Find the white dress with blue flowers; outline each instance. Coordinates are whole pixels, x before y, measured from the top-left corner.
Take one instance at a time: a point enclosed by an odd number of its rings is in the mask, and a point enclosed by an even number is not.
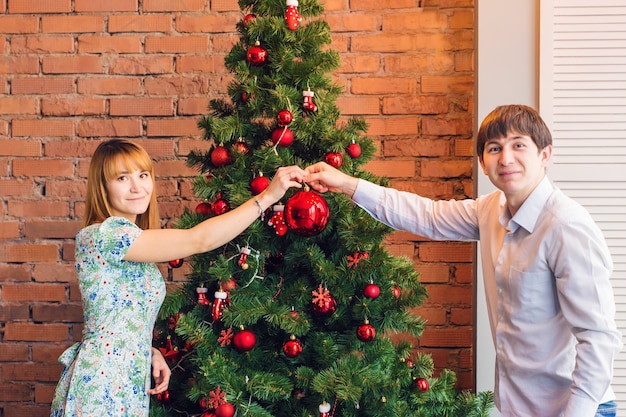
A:
[[[110,217],[102,223],[89,226],[79,231],[76,237],[76,266],[84,313],[84,328],[82,342],[74,344],[61,355],[59,361],[66,366],[56,390],[51,411],[51,417],[66,417],[83,416],[147,417],[149,413],[149,396],[146,392],[150,385],[151,353],[152,332],[157,315],[165,295],[165,284],[156,264],[127,261],[122,259],[131,245],[143,230],[121,217]]]

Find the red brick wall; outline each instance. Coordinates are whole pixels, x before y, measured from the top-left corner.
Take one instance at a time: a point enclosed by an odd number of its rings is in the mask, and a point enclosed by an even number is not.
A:
[[[195,206],[189,179],[196,173],[185,166],[184,157],[192,147],[205,146],[196,125],[210,98],[224,94],[229,75],[224,69],[223,58],[237,38],[233,28],[242,15],[235,0],[48,0],[44,1],[0,0],[0,281],[0,417],[46,416],[61,366],[55,360],[68,345],[80,338],[82,315],[73,264],[73,237],[80,225],[89,156],[101,139],[124,136],[141,142],[156,159],[161,211],[165,219],[178,217],[184,208]],[[390,177],[393,186],[438,198],[461,198],[472,195],[473,45],[473,0],[325,0],[326,18],[334,30],[333,47],[342,54],[342,67],[332,75],[347,89],[337,104],[345,115],[363,115],[370,124],[369,135],[380,143],[379,157],[368,166],[373,172]],[[474,388],[473,362],[472,244],[430,242],[406,233],[395,233],[388,242],[391,252],[413,258],[429,291],[429,300],[416,312],[428,320],[427,332],[416,344],[424,351],[432,353],[437,367],[456,370],[462,388]],[[175,279],[182,279],[182,271],[177,270]]]

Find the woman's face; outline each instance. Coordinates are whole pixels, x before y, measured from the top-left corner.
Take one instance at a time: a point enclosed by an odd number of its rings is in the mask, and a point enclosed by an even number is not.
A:
[[[123,217],[134,223],[138,214],[145,213],[150,203],[152,194],[154,189],[154,183],[152,178],[150,172],[132,168],[121,165],[119,172],[116,176],[107,182],[106,187],[110,207],[112,216],[116,216]]]

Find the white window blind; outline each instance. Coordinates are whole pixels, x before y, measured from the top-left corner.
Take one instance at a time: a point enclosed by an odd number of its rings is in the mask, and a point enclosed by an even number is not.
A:
[[[553,131],[555,152],[549,175],[562,190],[587,208],[603,231],[610,247],[614,263],[613,285],[617,307],[617,323],[622,333],[626,334],[626,0],[542,0],[540,8],[540,111]],[[619,415],[626,415],[626,351],[621,353],[616,364],[613,385],[619,404]]]

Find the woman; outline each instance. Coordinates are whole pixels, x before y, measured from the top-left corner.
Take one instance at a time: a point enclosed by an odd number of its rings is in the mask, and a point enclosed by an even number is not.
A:
[[[282,197],[289,187],[300,187],[305,172],[296,166],[280,168],[265,191],[233,210],[205,221],[190,229],[182,230],[161,230],[154,187],[154,171],[151,159],[143,148],[130,141],[115,139],[100,144],[93,155],[88,173],[86,205],[83,227],[76,236],[76,267],[83,304],[84,318],[83,340],[65,351],[58,360],[66,366],[59,382],[52,405],[51,416],[118,416],[147,417],[149,410],[149,395],[161,393],[168,388],[170,371],[161,353],[151,347],[152,333],[157,314],[165,295],[165,284],[155,262],[162,262],[212,250],[225,244],[239,234],[265,210]],[[155,379],[155,386],[150,388],[150,375]]]

